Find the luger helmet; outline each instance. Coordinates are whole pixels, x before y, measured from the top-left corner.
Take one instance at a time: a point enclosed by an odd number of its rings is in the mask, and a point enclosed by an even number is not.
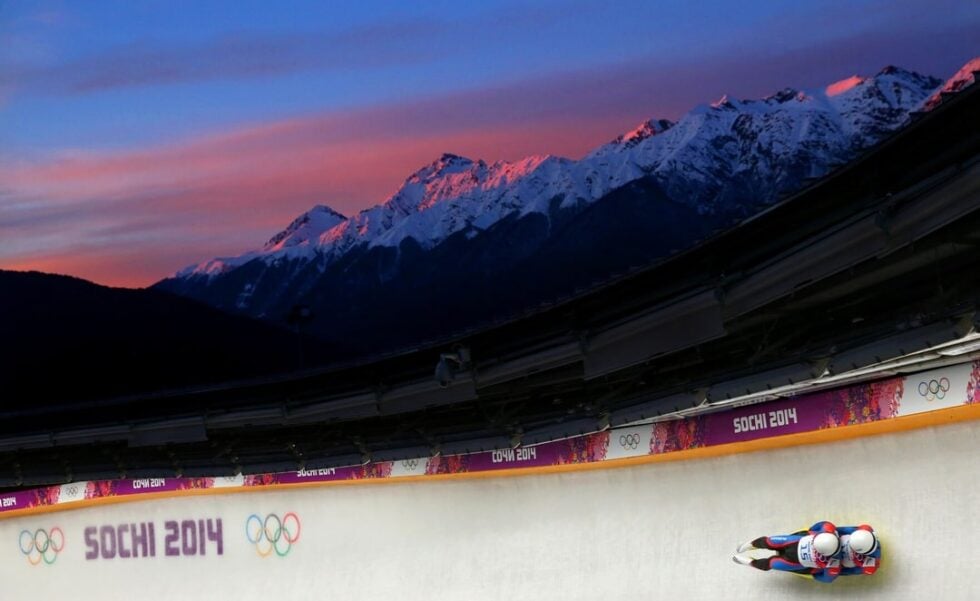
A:
[[[824,532],[815,536],[813,543],[814,549],[821,555],[828,557],[835,555],[840,550],[840,542],[838,536],[835,534]]]
[[[874,552],[878,546],[877,538],[872,531],[864,529],[860,529],[853,532],[850,536],[848,542],[850,549],[854,552],[860,555],[866,555]]]

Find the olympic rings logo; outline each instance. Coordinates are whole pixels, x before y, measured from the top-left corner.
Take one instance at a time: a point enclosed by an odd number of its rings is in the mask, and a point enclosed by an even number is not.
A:
[[[404,468],[409,470],[413,470],[417,468],[419,464],[419,459],[410,459],[408,460],[403,460],[401,463]]]
[[[247,518],[245,527],[247,540],[256,546],[257,554],[261,557],[267,557],[274,551],[279,557],[285,557],[291,551],[293,544],[299,540],[301,529],[300,520],[294,512],[288,512],[281,518],[275,513],[268,514],[264,519],[256,514],[252,514]]]
[[[936,400],[942,400],[950,389],[950,382],[947,377],[943,377],[938,380],[933,379],[927,382],[923,381],[918,384],[918,393],[929,402]]]
[[[619,437],[619,443],[622,448],[628,450],[634,450],[638,448],[640,441],[640,434],[624,434]]]
[[[53,564],[64,547],[65,543],[65,537],[61,528],[56,526],[49,531],[42,529],[38,529],[33,532],[26,530],[21,531],[19,537],[19,549],[24,554],[31,565],[38,565],[42,560],[49,565]]]

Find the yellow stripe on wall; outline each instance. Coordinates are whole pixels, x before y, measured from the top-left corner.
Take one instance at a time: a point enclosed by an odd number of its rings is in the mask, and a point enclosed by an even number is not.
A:
[[[580,471],[622,468],[654,463],[699,459],[847,440],[859,437],[881,435],[980,419],[980,404],[955,407],[872,422],[733,443],[666,453],[593,462],[448,474],[408,476],[391,478],[371,478],[285,484],[273,484],[261,486],[178,490],[88,499],[61,504],[39,506],[0,513],[0,519],[80,509],[95,506],[155,499],[220,494],[249,493],[332,486],[367,485],[509,477],[576,472]]]

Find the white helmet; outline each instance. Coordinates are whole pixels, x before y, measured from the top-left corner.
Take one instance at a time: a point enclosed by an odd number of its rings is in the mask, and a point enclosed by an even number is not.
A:
[[[878,542],[875,534],[870,530],[860,529],[853,532],[849,538],[849,546],[852,551],[860,555],[865,555],[874,552],[878,546]]]
[[[833,556],[840,550],[840,542],[838,536],[835,534],[826,532],[816,535],[813,541],[813,548],[821,555],[827,557]]]

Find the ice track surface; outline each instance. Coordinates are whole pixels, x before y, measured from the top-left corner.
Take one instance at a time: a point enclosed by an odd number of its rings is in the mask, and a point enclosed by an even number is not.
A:
[[[537,476],[326,487],[141,501],[0,520],[0,599],[194,599],[493,600],[798,599],[974,600],[980,592],[975,531],[980,503],[980,420],[951,425],[832,443],[704,459]],[[821,518],[844,524],[871,522],[882,536],[884,560],[876,576],[841,578],[831,586],[735,565],[730,559],[736,544],[752,537],[802,528]],[[86,560],[81,534],[85,527],[156,520],[157,558]],[[224,516],[223,556],[163,557],[161,522]],[[244,524],[247,515],[294,511],[302,519],[302,534],[286,557],[261,557],[245,539]],[[21,530],[58,526],[69,536],[55,564],[30,566],[16,544]]]

